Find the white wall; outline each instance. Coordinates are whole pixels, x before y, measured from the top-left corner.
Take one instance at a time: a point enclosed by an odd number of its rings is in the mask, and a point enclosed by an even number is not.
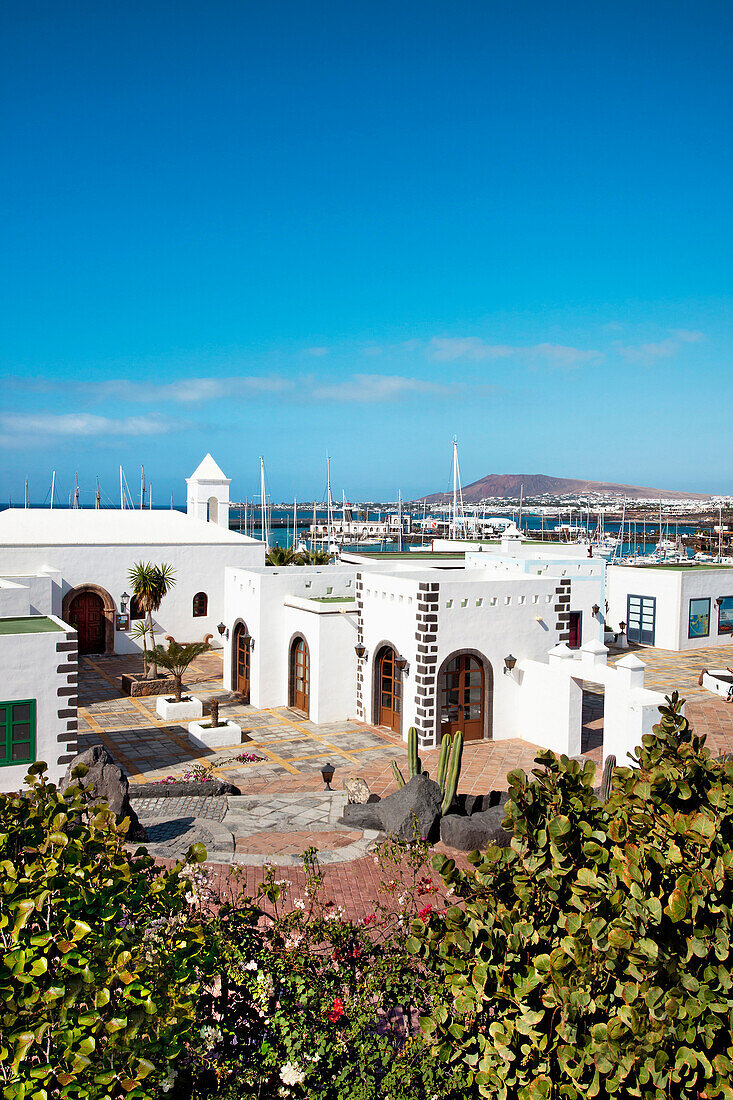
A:
[[[36,703],[36,760],[44,760],[48,764],[47,776],[56,783],[61,778],[72,754],[76,753],[76,688],[77,672],[76,633],[58,619],[54,619],[63,630],[33,634],[0,634],[0,662],[1,676],[0,697],[3,702],[33,699]],[[0,791],[17,791],[22,789],[29,764],[0,766]],[[71,645],[70,649],[58,650],[57,645]],[[58,691],[73,693],[59,696]]]
[[[30,612],[30,591],[28,587],[13,580],[0,578],[0,617],[15,617],[28,616]]]
[[[96,584],[107,590],[114,601],[116,611],[121,611],[120,597],[123,592],[132,593],[128,574],[131,567],[140,560],[172,564],[176,574],[176,585],[155,616],[156,640],[162,643],[164,634],[171,634],[178,641],[201,640],[205,633],[213,633],[215,646],[220,642],[216,627],[225,614],[224,573],[228,566],[262,565],[264,558],[264,545],[243,540],[241,545],[227,543],[58,546],[35,547],[3,546],[0,552],[0,570],[3,576],[38,573],[46,569],[56,571],[56,581],[52,584],[50,607],[38,607],[39,611],[61,615],[63,596],[74,587],[84,584]],[[142,647],[125,632],[115,632],[115,653],[139,652]],[[192,612],[193,597],[199,590],[208,594],[208,615],[194,619]]]
[[[535,661],[522,661],[511,674],[505,676],[507,693],[517,712],[517,736],[560,754],[571,756],[580,754],[582,729],[582,681],[569,675],[558,674],[558,669],[552,665]]]
[[[611,566],[607,575],[607,596],[609,603],[609,618],[614,626],[627,619],[627,594],[656,597],[655,646],[675,651],[689,651],[719,645],[733,644],[733,635],[718,635],[718,611],[715,601],[718,596],[733,595],[733,569],[668,568]],[[693,598],[710,598],[710,634],[706,637],[688,639],[689,602]]]

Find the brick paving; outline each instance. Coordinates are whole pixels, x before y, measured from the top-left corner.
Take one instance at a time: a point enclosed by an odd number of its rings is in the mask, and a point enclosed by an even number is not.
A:
[[[396,789],[391,763],[396,760],[405,771],[406,747],[393,732],[355,721],[318,726],[291,709],[257,710],[222,688],[220,654],[202,654],[185,677],[185,687],[207,702],[218,697],[221,716],[235,720],[243,729],[241,743],[219,750],[198,750],[187,740],[187,727],[160,720],[155,708],[156,697],[130,698],[120,694],[121,673],[139,670],[139,659],[123,656],[82,658],[79,681],[79,748],[101,742],[129,773],[133,793],[136,784],[182,774],[197,767],[235,784],[243,794],[265,806],[280,796],[309,798],[324,792],[320,768],[328,761],[336,766],[335,786],[340,787],[346,778],[361,776],[380,797]],[[253,890],[263,874],[262,866],[245,866],[248,860],[263,863],[269,855],[283,862],[282,875],[299,883],[293,861],[311,844],[323,852],[325,863],[344,858],[350,835],[359,858],[331,865],[328,872],[341,904],[358,907],[375,896],[374,862],[364,851],[367,842],[356,830],[343,831],[325,811],[298,820],[283,803],[270,817],[248,810],[247,825],[242,814],[232,814],[237,828],[229,831],[231,855],[226,856],[222,831],[228,807],[226,799],[167,798],[134,800],[151,839],[151,850],[162,859],[182,857],[191,842],[203,841],[215,860],[243,862],[236,869]],[[703,667],[725,667],[733,655],[728,645],[682,654],[646,647],[634,648],[647,667],[646,686],[667,693],[677,688],[687,700],[686,712],[698,734],[706,734],[712,753],[733,752],[733,707],[696,684]],[[518,767],[530,772],[539,746],[525,740],[466,743],[459,789],[464,793],[484,793],[491,789],[506,789],[508,772]],[[603,722],[603,689],[598,685],[584,685],[582,753],[600,760]],[[437,750],[421,753],[425,769],[435,774]],[[236,759],[245,752],[260,759],[249,763]],[[305,803],[298,812],[305,815],[315,808]],[[611,663],[626,655],[618,652],[610,657]]]

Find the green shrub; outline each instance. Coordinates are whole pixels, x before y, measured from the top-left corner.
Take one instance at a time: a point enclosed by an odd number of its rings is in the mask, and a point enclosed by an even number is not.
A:
[[[500,1100],[548,1100],[556,1097],[731,1098],[733,984],[730,941],[733,900],[733,765],[716,763],[683,717],[677,692],[660,708],[662,719],[639,751],[639,769],[617,768],[609,801],[603,804],[593,795],[593,767],[541,752],[531,781],[522,771],[511,772],[507,820],[515,832],[510,848],[472,855],[475,872],[458,873],[453,862],[438,856],[435,863],[459,901],[441,918],[415,921],[409,946],[443,983],[448,1000],[422,1021],[426,1034],[434,1036],[445,1064],[468,1067],[478,1094]]]
[[[182,1052],[194,1022],[203,930],[191,921],[191,884],[179,866],[163,873],[145,853],[130,854],[123,844],[127,822],[118,825],[108,807],[90,807],[88,794],[75,785],[62,794],[44,777],[45,764],[31,767],[23,795],[0,795],[0,1095],[6,1100],[46,1100],[50,1098],[155,1097],[172,1061]],[[202,846],[188,857],[203,859]]]

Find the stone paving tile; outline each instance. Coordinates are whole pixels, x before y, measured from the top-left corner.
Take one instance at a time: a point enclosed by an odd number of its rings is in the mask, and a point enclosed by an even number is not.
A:
[[[271,830],[266,833],[260,833],[236,839],[235,849],[237,853],[281,854],[300,855],[309,847],[316,847],[319,851],[341,849],[350,845],[357,839],[361,839],[363,834],[356,830],[350,830],[349,833],[331,831],[290,831],[282,832]]]
[[[196,796],[149,798],[134,798],[134,787],[133,790],[133,807],[143,824],[161,818],[173,819],[181,817],[187,817],[222,821],[227,813],[228,805],[226,797]]]

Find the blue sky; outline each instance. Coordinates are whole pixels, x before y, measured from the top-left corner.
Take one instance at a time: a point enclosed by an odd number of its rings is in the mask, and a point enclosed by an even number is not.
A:
[[[321,496],[326,449],[332,454],[335,490],[355,499],[412,496],[448,487],[451,436],[458,434],[465,483],[490,472],[537,472],[674,488],[732,492],[730,387],[733,375],[731,145],[733,6],[718,2],[360,2],[131,0],[123,4],[26,1],[4,5],[0,61],[3,218],[0,440],[0,499],[21,498],[26,475],[34,501],[44,499],[54,467],[62,499],[76,474],[90,490],[98,473],[108,496],[115,497],[120,462],[133,485],[143,462],[158,501],[183,497],[183,480],[209,449],[230,477],[237,500],[257,492],[259,454],[264,454],[274,499]]]

